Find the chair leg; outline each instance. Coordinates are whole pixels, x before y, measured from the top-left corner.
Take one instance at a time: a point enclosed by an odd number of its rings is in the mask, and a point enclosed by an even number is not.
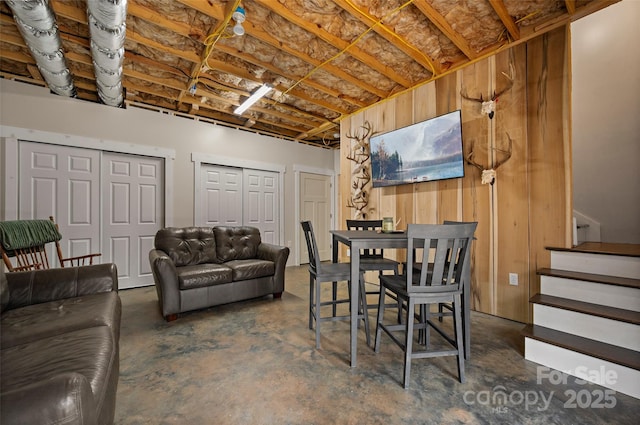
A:
[[[459,293],[454,296],[454,321],[456,341],[458,368],[459,379],[461,383],[465,383],[464,360],[464,348],[462,327],[461,306],[461,298]]]
[[[397,299],[397,310],[398,308],[397,315],[397,323],[400,324],[402,323],[402,305],[403,305],[401,300],[398,296]],[[396,268],[394,270],[394,274],[397,276],[399,274],[399,270],[397,265]]]
[[[415,301],[411,297],[407,302],[407,311],[405,332],[405,345],[404,349],[405,353],[404,361],[403,382],[403,386],[406,390],[409,386],[411,362],[413,346],[412,347],[413,338]]]
[[[426,349],[428,349],[430,345],[430,325],[428,324],[431,316],[430,310],[431,306],[430,303],[422,306],[423,310],[420,312],[422,313],[421,318],[421,322],[425,324],[424,328],[423,339],[424,344]]]
[[[367,296],[364,278],[364,273],[360,274],[359,288],[361,309],[363,316],[364,323],[365,327],[366,341],[367,346],[371,346],[370,327],[368,309],[367,301],[366,296]]]
[[[333,317],[336,317],[337,311],[337,305],[335,302],[337,299],[337,282],[333,281],[335,282],[332,282],[332,301],[334,302],[332,306],[332,313]]]
[[[314,310],[314,280],[313,275],[312,277],[310,273],[309,298],[309,329],[313,329]]]
[[[418,320],[421,325],[427,322],[424,319],[426,315],[426,309],[429,305],[422,304],[418,306],[420,307],[419,308]],[[419,344],[426,345],[425,338],[426,333],[426,329],[422,326],[419,328],[418,335],[418,340]]]
[[[462,324],[463,328],[464,344],[465,360],[470,360],[470,316],[468,315],[469,311],[468,307],[470,302],[470,298],[469,291],[467,287],[463,290],[461,310],[462,310],[463,322]]]
[[[316,282],[315,293],[315,315],[316,321],[315,325],[316,327],[315,331],[316,337],[316,348],[320,350],[320,325],[321,311],[320,313],[321,305],[321,286],[319,282]]]
[[[385,304],[384,299],[385,294],[386,290],[382,284],[380,286],[380,293],[378,302],[378,306],[376,324],[376,331],[374,347],[374,351],[379,354],[381,335],[382,327],[382,323],[384,315]]]

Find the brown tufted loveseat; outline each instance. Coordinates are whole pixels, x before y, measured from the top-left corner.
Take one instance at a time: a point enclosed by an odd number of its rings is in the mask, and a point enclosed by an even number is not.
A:
[[[274,298],[280,298],[284,289],[285,266],[289,255],[289,248],[262,242],[259,230],[250,226],[222,227],[170,227],[159,230],[155,237],[155,248],[148,253],[153,274],[162,315],[168,321],[176,320],[178,313],[259,297],[272,294]]]

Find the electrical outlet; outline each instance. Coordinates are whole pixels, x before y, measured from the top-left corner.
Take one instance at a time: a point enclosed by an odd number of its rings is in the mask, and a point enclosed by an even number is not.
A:
[[[518,286],[518,274],[516,273],[509,273],[509,284],[514,286]]]

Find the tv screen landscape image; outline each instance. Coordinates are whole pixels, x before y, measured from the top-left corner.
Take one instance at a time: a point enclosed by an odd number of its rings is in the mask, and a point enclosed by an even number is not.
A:
[[[461,111],[457,110],[443,115],[385,133],[372,136],[370,142],[373,187],[380,187],[447,179],[464,177],[464,168],[461,121]]]

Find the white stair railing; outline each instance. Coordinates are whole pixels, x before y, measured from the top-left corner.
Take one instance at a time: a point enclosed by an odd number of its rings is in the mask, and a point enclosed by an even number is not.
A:
[[[583,242],[601,242],[600,222],[591,217],[590,217],[573,209],[573,244],[576,246]]]

